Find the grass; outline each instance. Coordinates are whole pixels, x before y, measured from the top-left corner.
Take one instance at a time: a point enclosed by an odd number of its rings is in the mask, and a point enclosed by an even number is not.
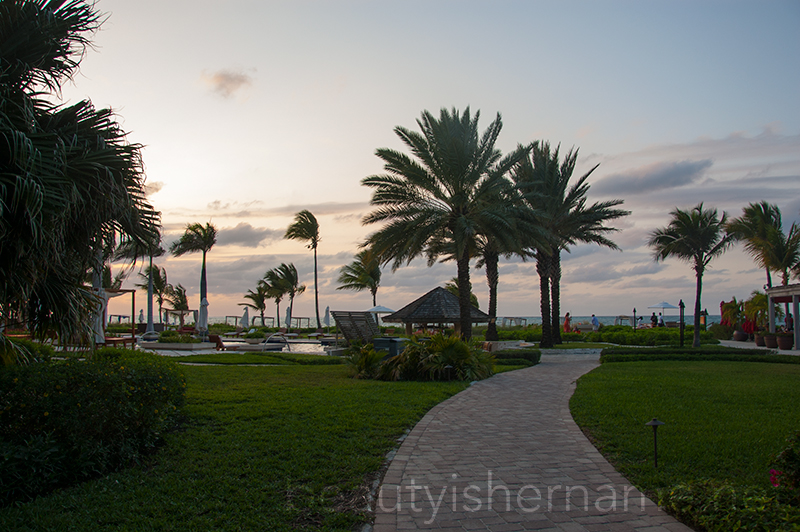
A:
[[[645,362],[606,363],[579,379],[577,389],[570,402],[573,417],[598,448],[632,483],[649,492],[693,479],[704,478],[769,489],[769,468],[772,456],[786,447],[786,438],[800,427],[800,385],[800,367],[793,365],[740,362],[682,362],[652,361]],[[643,425],[654,417],[667,424],[658,429],[659,469],[653,467],[653,429]]]
[[[565,342],[561,344],[554,345],[551,349],[591,349],[597,348],[599,349],[606,348],[610,345],[608,343],[596,342]]]
[[[244,530],[350,530],[365,520],[365,487],[380,468],[388,451],[396,445],[396,439],[436,404],[466,387],[467,383],[395,382],[349,380],[344,366],[289,366],[273,367],[184,367],[188,383],[186,414],[189,418],[181,430],[166,435],[167,446],[142,465],[15,507],[0,509],[0,529],[6,531],[51,530]]]
[[[219,352],[221,353],[177,356],[169,359],[181,362],[228,365],[257,364],[280,365],[338,365],[343,363],[342,358],[319,355],[312,355],[281,353],[251,353]]]

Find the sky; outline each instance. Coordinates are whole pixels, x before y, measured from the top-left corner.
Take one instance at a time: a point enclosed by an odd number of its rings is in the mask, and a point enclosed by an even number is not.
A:
[[[656,264],[646,243],[648,233],[668,223],[670,210],[704,204],[737,217],[748,203],[765,200],[780,206],[786,229],[800,217],[800,4],[790,1],[413,1],[269,1],[97,0],[96,7],[108,17],[84,57],[79,74],[62,91],[65,102],[89,98],[98,108],[112,107],[130,142],[142,144],[150,203],[161,212],[165,244],[176,241],[188,223],[213,223],[219,230],[218,242],[207,256],[210,316],[241,315],[243,297],[271,267],[294,262],[308,291],[296,298],[294,316],[314,316],[313,255],[302,242],[282,239],[296,212],[308,208],[320,222],[319,267],[320,310],[365,310],[373,306],[369,292],[337,291],[339,268],[351,262],[360,242],[377,227],[360,224],[370,209],[371,190],[361,185],[362,178],[384,172],[376,148],[405,149],[393,130],[397,125],[415,129],[422,110],[437,114],[441,108],[480,111],[482,130],[500,113],[503,125],[497,147],[505,152],[537,140],[580,150],[575,178],[599,164],[590,178],[589,202],[621,199],[632,215],[613,223],[618,251],[582,244],[563,254],[561,310],[578,316],[627,314],[664,300],[693,309],[695,282],[692,266],[672,259]],[[746,297],[765,283],[765,275],[738,246],[714,261],[704,277],[703,306],[715,315],[720,301]],[[429,266],[421,259],[394,271],[385,268],[377,303],[396,310],[456,275],[454,262]],[[501,260],[498,316],[540,316],[535,263]],[[186,287],[192,308],[199,308],[200,254],[157,258],[171,282]],[[489,300],[484,271],[472,268],[473,289],[485,311]],[[130,314],[127,297],[111,300],[111,314]],[[144,304],[144,293],[138,293],[137,308]]]

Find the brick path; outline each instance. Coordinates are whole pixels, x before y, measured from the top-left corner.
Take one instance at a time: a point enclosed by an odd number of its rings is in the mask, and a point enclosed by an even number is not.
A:
[[[598,365],[598,354],[584,352],[543,356],[541,364],[524,370],[501,374],[480,382],[433,408],[411,431],[397,452],[384,478],[377,500],[374,532],[427,529],[446,531],[489,530],[496,532],[530,530],[568,532],[573,531],[688,532],[692,531],[660,510],[622,477],[587,440],[572,419],[567,406],[577,378]]]

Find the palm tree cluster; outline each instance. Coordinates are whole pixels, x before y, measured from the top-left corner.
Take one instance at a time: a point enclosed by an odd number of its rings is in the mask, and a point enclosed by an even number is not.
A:
[[[0,3],[0,137],[0,318],[5,326],[25,326],[38,335],[52,328],[75,340],[89,338],[91,316],[98,302],[84,282],[88,271],[102,269],[103,248],[124,238],[146,243],[159,228],[159,215],[145,199],[144,180],[139,145],[128,143],[111,110],[95,108],[88,99],[71,105],[54,105],[46,96],[58,94],[63,84],[74,77],[92,34],[102,23],[92,3],[77,1],[10,0]]]
[[[284,297],[289,296],[289,322],[284,325],[291,331],[291,319],[294,299],[297,295],[302,293],[306,290],[306,286],[300,283],[296,267],[291,263],[281,263],[279,267],[268,270],[263,277],[257,284],[255,291],[249,290],[243,297],[249,301],[239,304],[259,312],[264,326],[264,316],[267,306],[267,300],[272,299],[276,305],[276,325],[281,328],[280,315],[280,304]]]
[[[630,213],[617,207],[622,200],[587,205],[588,177],[591,171],[569,186],[577,157],[577,150],[568,153],[562,164],[557,149],[551,152],[548,143],[536,143],[518,148],[504,157],[495,145],[503,125],[499,114],[482,134],[478,129],[479,111],[472,115],[469,108],[463,111],[442,109],[438,118],[425,110],[417,121],[420,133],[398,126],[394,131],[412,154],[386,148],[377,149],[376,155],[383,160],[386,173],[365,178],[362,184],[373,189],[371,204],[377,208],[363,218],[363,224],[384,224],[361,245],[381,264],[391,264],[393,271],[419,257],[427,258],[429,266],[440,260],[456,261],[460,317],[459,330],[464,338],[471,338],[470,305],[470,263],[474,258],[485,268],[489,287],[489,309],[490,321],[487,340],[497,339],[495,327],[499,257],[516,255],[524,259],[535,257],[542,287],[541,302],[544,331],[543,346],[560,341],[557,324],[560,275],[560,252],[579,242],[590,242],[616,248],[604,235],[616,230],[604,224]]]

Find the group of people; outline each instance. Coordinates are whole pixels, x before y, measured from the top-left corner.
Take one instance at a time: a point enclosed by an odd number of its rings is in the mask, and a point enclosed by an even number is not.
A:
[[[572,327],[570,313],[566,313],[563,325],[563,330],[565,333],[574,332],[579,332],[577,328],[573,329]],[[600,324],[598,318],[592,313],[591,321],[592,327],[594,332],[598,332]]]
[[[665,325],[663,317],[661,313],[658,313],[658,317],[656,317],[656,313],[654,312],[653,312],[650,319],[651,323],[651,327],[655,328],[656,327],[665,327]]]

